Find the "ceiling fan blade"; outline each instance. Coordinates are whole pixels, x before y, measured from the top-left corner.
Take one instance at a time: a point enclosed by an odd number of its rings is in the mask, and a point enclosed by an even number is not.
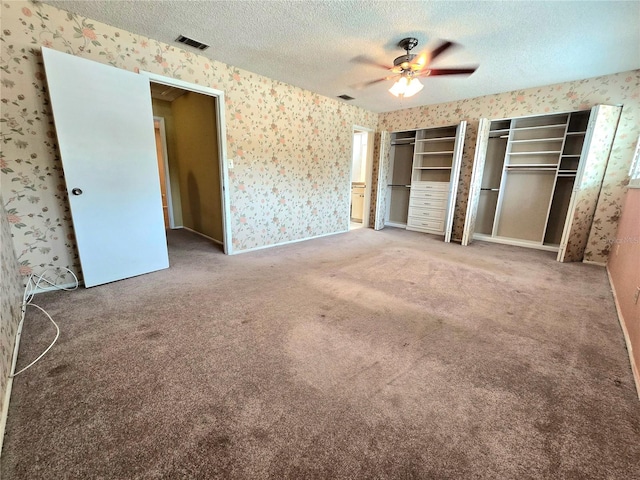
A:
[[[364,82],[359,83],[354,85],[350,85],[350,88],[357,90],[361,90],[365,88],[376,84],[390,79],[394,76],[390,76],[392,77],[383,77],[375,80]]]
[[[351,62],[356,63],[375,66],[386,70],[391,70],[393,67],[388,66],[378,62],[375,60],[365,55],[359,55],[351,59]]]
[[[451,68],[433,69],[429,69],[418,75],[421,76],[428,76],[451,75],[469,75],[475,72],[478,67],[458,68]]]
[[[430,56],[428,60],[428,64],[432,62],[439,56],[447,50],[456,45],[458,45],[453,42],[449,41],[443,41],[439,46],[432,50]]]

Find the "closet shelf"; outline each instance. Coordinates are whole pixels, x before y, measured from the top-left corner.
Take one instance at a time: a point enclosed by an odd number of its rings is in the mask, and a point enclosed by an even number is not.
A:
[[[517,165],[509,165],[505,166],[505,171],[510,171],[514,172],[519,171],[541,171],[553,173],[557,172],[557,165],[539,164],[521,164]]]
[[[533,171],[549,173],[556,173],[555,169],[546,168],[542,167],[535,167],[515,168],[511,168],[507,167],[506,170],[508,172],[529,172]]]
[[[558,150],[559,151],[543,151],[521,152],[511,152],[508,154],[512,156],[537,155],[558,155],[562,152]]]
[[[565,139],[562,137],[551,137],[549,138],[530,139],[516,140],[512,140],[508,142],[511,143],[533,143],[538,142],[557,141],[561,141]]]
[[[411,186],[412,185],[400,184],[389,184],[386,186],[391,187],[401,187],[410,188]]]
[[[452,137],[441,137],[437,138],[421,139],[417,139],[416,142],[435,142],[446,141],[455,140],[456,137],[454,136],[450,136]]]
[[[540,167],[547,168],[556,170],[554,169],[558,168],[556,163],[551,164],[549,163],[524,163],[522,164],[509,164],[505,165],[505,168],[519,168]]]
[[[434,151],[432,152],[415,152],[414,155],[439,155],[452,154],[455,152],[451,151]]]
[[[537,129],[561,128],[565,129],[566,127],[566,121],[565,123],[548,125],[533,126],[527,127],[517,127],[513,128],[513,131],[538,130]]]
[[[579,154],[561,154],[562,158],[579,158],[582,156]]]
[[[450,170],[453,168],[450,166],[420,166],[416,167],[412,167],[416,170]]]
[[[566,133],[567,136],[586,135],[586,131],[581,131],[571,132],[572,131]]]

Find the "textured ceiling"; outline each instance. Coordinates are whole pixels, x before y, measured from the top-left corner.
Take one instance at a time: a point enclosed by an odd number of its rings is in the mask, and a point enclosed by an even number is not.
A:
[[[346,94],[356,98],[351,103],[375,112],[389,111],[586,78],[640,68],[640,1],[400,1],[293,0],[143,1],[47,1],[43,2],[123,29],[188,49],[174,41],[180,33],[212,46],[201,55],[331,97]],[[380,63],[391,65],[395,57],[404,53],[395,44],[408,35],[420,40],[417,50],[437,44],[439,39],[451,40],[462,45],[437,58],[432,67],[480,65],[472,76],[432,77],[423,79],[425,88],[414,97],[401,100],[388,93],[391,80],[358,90],[353,85],[385,76],[385,70],[353,61],[364,54]]]

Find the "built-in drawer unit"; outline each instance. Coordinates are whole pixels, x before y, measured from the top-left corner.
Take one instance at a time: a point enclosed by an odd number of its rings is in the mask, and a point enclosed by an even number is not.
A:
[[[412,217],[419,217],[428,219],[433,220],[444,220],[445,216],[445,212],[444,208],[429,208],[413,207],[409,208],[408,216]]]
[[[440,220],[432,220],[425,218],[408,216],[407,230],[412,230],[429,233],[433,233],[442,234],[444,227],[444,219]]]
[[[441,182],[414,182],[412,184],[408,214],[407,229],[433,233],[442,233],[444,230],[444,222],[446,214],[448,195],[448,184]]]

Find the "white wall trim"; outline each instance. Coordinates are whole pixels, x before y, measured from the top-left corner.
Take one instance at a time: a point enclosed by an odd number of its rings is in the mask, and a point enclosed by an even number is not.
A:
[[[406,229],[407,225],[408,224],[393,222],[388,221],[383,224],[386,226],[397,228]]]
[[[616,308],[618,319],[623,333],[630,362],[633,376],[635,382],[636,390],[639,399],[640,401],[640,367],[635,362],[633,351],[633,347],[631,343],[628,331],[625,323],[623,314],[618,301],[618,297],[615,288],[608,266],[607,265],[606,269]]]
[[[591,265],[594,265],[602,267],[606,267],[606,262],[598,262],[587,260],[583,260],[582,264],[583,263]]]
[[[11,367],[9,373],[10,374],[7,380],[7,384],[3,406],[0,418],[0,458],[2,454],[3,439],[4,438],[12,389],[13,379],[12,375],[15,370],[17,359],[24,320],[24,314],[23,312],[21,321],[19,322],[14,345]],[[25,307],[23,306],[23,311]]]
[[[312,240],[334,235],[340,234],[349,233],[349,229],[323,234],[315,236],[292,240],[287,241],[278,243],[255,247],[250,248],[241,250],[236,250],[231,254],[242,254],[265,249],[297,243],[305,241]]]
[[[518,240],[510,238],[502,237],[493,237],[490,235],[482,234],[478,233],[474,233],[472,238],[476,240],[502,244],[536,249],[541,250],[554,252],[558,252],[558,246],[547,245],[543,245],[535,242],[531,242],[524,240]]]
[[[154,120],[159,122],[159,131],[161,139],[161,143],[165,175],[165,192],[168,209],[169,228],[174,229],[176,228],[174,216],[173,201],[171,190],[171,182],[168,158],[166,135],[165,121],[164,117],[154,115]]]
[[[181,226],[179,227],[174,228],[177,229],[183,229],[200,236],[205,238],[217,244],[222,245],[224,243],[220,241],[207,235],[197,231],[185,226]]]
[[[76,284],[76,282],[61,284],[54,286],[43,287],[39,287],[33,290],[34,295],[51,291],[56,291],[62,289],[75,289],[76,285],[81,286],[85,283],[81,280]]]

